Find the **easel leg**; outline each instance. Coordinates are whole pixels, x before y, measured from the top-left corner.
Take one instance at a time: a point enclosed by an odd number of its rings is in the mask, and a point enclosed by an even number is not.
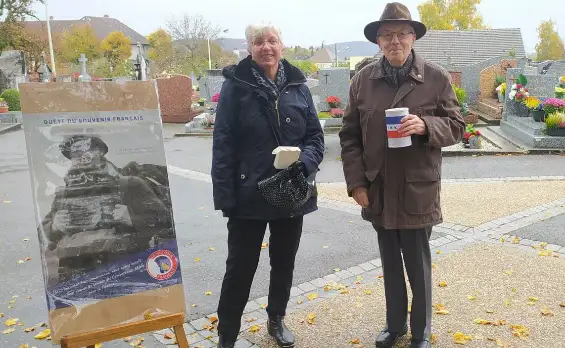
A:
[[[189,346],[187,338],[185,333],[184,328],[182,325],[178,325],[173,327],[177,342],[179,348],[189,348]]]

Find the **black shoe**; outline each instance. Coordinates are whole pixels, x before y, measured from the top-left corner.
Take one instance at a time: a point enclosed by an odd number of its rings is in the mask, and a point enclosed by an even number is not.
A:
[[[389,348],[393,347],[398,340],[400,338],[406,334],[408,330],[408,326],[405,326],[401,332],[390,332],[386,330],[388,329],[383,330],[378,336],[376,340],[375,344],[377,348]]]
[[[431,343],[427,340],[412,339],[411,341],[410,348],[431,348]]]
[[[219,335],[219,341],[217,347],[218,348],[234,348],[236,340],[231,339],[227,339],[225,336]]]
[[[293,334],[286,326],[284,322],[284,317],[280,316],[270,316],[267,322],[268,333],[274,338],[276,342],[279,347],[288,348],[294,347],[295,343],[295,338]]]

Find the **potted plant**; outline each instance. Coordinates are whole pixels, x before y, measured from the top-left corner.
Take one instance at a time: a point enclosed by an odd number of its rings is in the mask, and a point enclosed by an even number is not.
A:
[[[496,89],[496,91],[498,96],[498,100],[500,103],[504,103],[505,99],[506,83],[507,82],[502,82]]]
[[[481,144],[481,135],[480,131],[476,130],[472,124],[468,124],[462,141],[465,147],[471,148],[472,149],[476,149],[480,148]]]
[[[565,112],[561,111],[557,111],[550,114],[545,118],[546,130],[547,135],[552,136],[561,136],[561,137],[565,136]]]
[[[545,115],[542,102],[536,97],[532,96],[530,96],[525,99],[525,104],[535,122],[542,122]]]
[[[335,108],[339,108],[341,103],[341,99],[339,97],[335,96],[330,96],[326,98],[326,103],[327,103],[330,110]]]
[[[545,98],[543,105],[543,109],[546,115],[552,114],[556,112],[561,112],[565,111],[565,101],[562,100],[557,98],[547,98],[546,100]]]
[[[473,124],[478,122],[478,115],[471,113],[466,102],[467,98],[465,89],[452,85],[454,91],[458,100],[460,107],[460,112],[466,124]]]
[[[525,117],[529,116],[529,111],[524,103],[525,99],[530,95],[528,88],[524,87],[527,85],[527,78],[521,73],[517,79],[516,78],[516,83],[512,85],[509,94],[509,99],[514,101],[517,105],[518,109],[518,116]]]
[[[505,83],[506,78],[503,76],[496,76],[495,80],[494,85],[493,95],[498,97],[500,102],[500,96],[499,89],[498,87],[503,83]]]
[[[206,99],[204,98],[200,98],[198,101],[198,105],[200,106],[204,106],[204,105],[206,101]]]
[[[344,111],[342,109],[338,108],[332,108],[330,111],[330,116],[333,118],[342,118],[344,114]]]
[[[9,107],[7,102],[6,102],[4,98],[0,98],[0,113],[7,113],[9,111]]]

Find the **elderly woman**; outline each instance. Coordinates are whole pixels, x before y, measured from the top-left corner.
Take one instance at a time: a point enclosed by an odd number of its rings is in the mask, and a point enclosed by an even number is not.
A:
[[[405,5],[396,2],[387,4],[380,19],[365,26],[365,38],[381,47],[384,57],[366,66],[355,75],[351,84],[349,104],[345,112],[340,133],[343,166],[348,193],[362,208],[362,217],[372,223],[377,232],[384,277],[387,327],[377,336],[376,347],[392,347],[408,330],[407,319],[408,303],[403,261],[405,265],[413,295],[410,319],[412,337],[411,348],[430,348],[432,309],[431,259],[429,242],[432,226],[443,222],[440,203],[442,148],[458,143],[462,137],[465,126],[448,72],[418,55],[413,48],[414,42],[426,34],[425,24],[411,20],[411,15]],[[404,108],[409,112],[385,118],[385,109]],[[403,138],[409,146],[394,147],[398,138]]]
[[[213,138],[213,152],[212,173],[214,206],[228,218],[228,255],[218,310],[219,322],[219,347],[234,347],[240,328],[241,316],[248,300],[253,278],[256,270],[267,225],[270,229],[269,252],[271,269],[267,311],[268,315],[268,331],[280,347],[294,347],[294,337],[283,321],[292,285],[295,260],[302,232],[303,216],[318,209],[315,188],[300,206],[288,210],[269,203],[259,189],[259,183],[272,177],[279,172],[274,166],[273,150],[279,146],[291,146],[300,148],[299,160],[291,166],[312,183],[324,155],[324,143],[323,132],[303,73],[281,57],[283,46],[279,30],[271,25],[248,26],[246,34],[250,55],[238,64],[222,69],[225,80],[220,93]]]

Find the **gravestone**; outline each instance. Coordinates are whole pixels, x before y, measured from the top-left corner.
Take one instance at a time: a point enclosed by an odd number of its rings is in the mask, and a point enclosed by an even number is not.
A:
[[[199,115],[194,117],[193,120],[188,123],[185,124],[185,133],[211,133],[213,132],[213,128],[211,128],[205,129],[202,124],[202,123],[205,119],[209,119],[213,116],[208,113],[203,113]]]
[[[81,64],[81,73],[78,78],[78,81],[81,82],[91,82],[92,80],[91,76],[87,73],[86,63],[88,60],[85,55],[86,54],[81,54],[80,58],[78,59]]]
[[[319,70],[319,85],[310,88],[312,95],[318,96],[320,100],[317,105],[317,109],[323,111],[329,111],[329,107],[326,102],[326,98],[330,96],[338,96],[341,100],[340,108],[344,109],[348,102],[349,89],[350,85],[350,71],[346,68],[326,68]]]
[[[68,74],[60,74],[62,75],[58,75],[56,79],[57,82],[72,82],[72,76]]]
[[[212,96],[216,94],[216,93],[220,93],[222,85],[225,80],[220,69],[215,69],[213,70],[208,70],[205,76],[202,77],[200,81],[200,96],[208,101],[211,101]]]
[[[18,88],[18,84],[21,83],[26,82],[25,65],[24,55],[22,51],[9,50],[7,51],[2,51],[0,55],[0,92],[6,89],[13,88]]]
[[[157,79],[157,84],[160,107],[162,119],[164,123],[185,123],[191,121],[196,114],[196,112],[191,108],[192,100],[192,86],[190,78],[188,76],[180,75],[171,75],[170,77]]]
[[[560,76],[564,76],[565,74],[565,60],[561,60],[559,61],[554,61],[549,68],[546,73],[546,75]]]

